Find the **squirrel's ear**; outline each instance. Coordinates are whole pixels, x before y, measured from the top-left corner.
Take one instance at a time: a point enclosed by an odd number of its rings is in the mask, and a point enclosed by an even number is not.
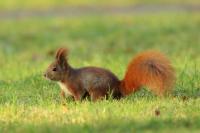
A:
[[[66,58],[68,50],[65,48],[59,48],[56,53],[56,60],[58,60],[60,62],[66,61]]]

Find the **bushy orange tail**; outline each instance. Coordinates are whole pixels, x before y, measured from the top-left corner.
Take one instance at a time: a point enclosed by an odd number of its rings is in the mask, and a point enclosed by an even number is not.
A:
[[[170,90],[173,86],[175,79],[175,73],[173,68],[169,60],[162,54],[158,52],[153,51],[150,51],[139,54],[135,59],[131,61],[129,65],[124,78],[121,83],[121,90],[123,94],[123,95],[127,95],[135,91],[140,89],[142,87],[147,87],[157,94],[161,95],[165,92]]]

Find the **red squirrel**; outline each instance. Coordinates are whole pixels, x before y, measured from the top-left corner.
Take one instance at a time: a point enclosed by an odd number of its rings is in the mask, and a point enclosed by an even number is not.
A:
[[[170,62],[162,53],[154,51],[149,51],[142,53],[138,55],[132,60],[128,66],[124,79],[120,80],[110,71],[102,68],[95,67],[73,68],[68,62],[67,56],[68,52],[66,48],[61,48],[57,50],[56,55],[55,61],[50,65],[44,75],[48,79],[58,82],[61,88],[61,93],[63,97],[69,95],[73,96],[75,100],[81,100],[88,96],[94,101],[107,97],[111,92],[113,97],[118,99],[125,96],[130,94],[140,89],[145,86],[147,87],[158,95],[162,95],[168,91],[173,87],[175,79],[175,73],[173,68]]]

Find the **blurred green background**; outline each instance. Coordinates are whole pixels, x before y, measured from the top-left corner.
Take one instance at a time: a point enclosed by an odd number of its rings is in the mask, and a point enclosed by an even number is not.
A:
[[[200,4],[199,0],[170,0],[166,1],[156,0],[149,1],[145,0],[126,0],[116,1],[112,0],[108,1],[104,0],[99,1],[95,0],[80,0],[76,1],[68,0],[45,0],[41,1],[23,0],[8,0],[4,1],[0,1],[0,132],[79,132],[132,132],[136,131],[151,132],[198,132],[200,128],[200,63]],[[142,51],[153,49],[158,50],[166,54],[172,62],[176,70],[177,80],[173,93],[165,98],[157,97],[147,90],[143,90],[119,101],[111,100],[106,100],[93,103],[89,101],[85,101],[76,103],[67,98],[66,102],[68,107],[63,107],[60,102],[59,92],[59,88],[56,83],[47,81],[42,77],[43,73],[47,67],[53,60],[56,49],[62,46],[68,47],[70,51],[68,59],[71,65],[75,67],[94,66],[103,67],[110,70],[122,79],[128,63],[134,55]],[[160,114],[156,114],[159,110]]]
[[[0,2],[0,6],[1,10],[6,10],[25,9],[46,9],[62,7],[71,6],[112,6],[119,6],[117,7],[134,5],[147,4],[162,4],[160,5],[167,4],[171,4],[182,5],[186,4],[193,5],[197,5],[199,4],[199,0],[100,0],[102,1],[96,0],[44,0],[40,1],[34,0],[36,1],[30,0],[14,0],[16,1],[11,0],[8,0]]]

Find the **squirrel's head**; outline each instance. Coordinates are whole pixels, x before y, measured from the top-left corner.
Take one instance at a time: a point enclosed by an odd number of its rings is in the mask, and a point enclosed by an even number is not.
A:
[[[55,59],[56,60],[52,62],[47,69],[44,75],[45,77],[45,78],[55,81],[59,81],[63,80],[68,73],[69,66],[67,60],[66,55],[67,57],[67,49],[65,48],[59,48],[56,53]]]

